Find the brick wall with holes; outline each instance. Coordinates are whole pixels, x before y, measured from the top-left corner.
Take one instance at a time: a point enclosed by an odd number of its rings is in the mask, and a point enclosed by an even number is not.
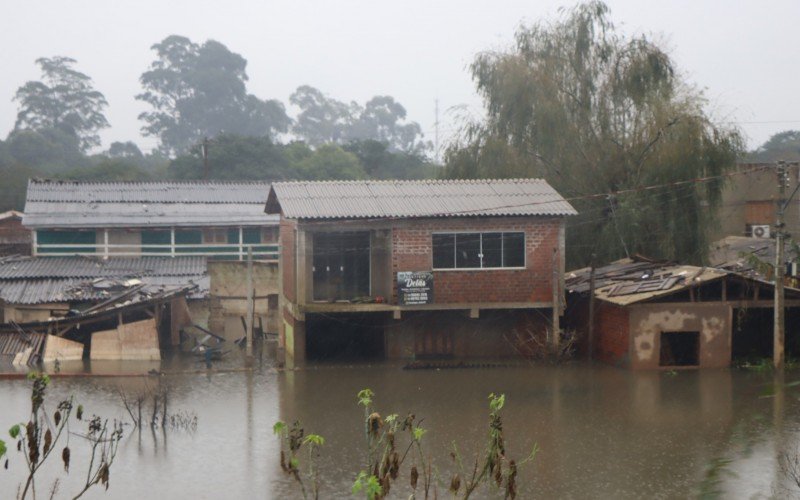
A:
[[[490,218],[445,218],[407,221],[392,228],[392,249],[393,303],[397,303],[397,271],[432,271],[432,234],[438,232],[524,232],[526,260],[525,269],[459,270],[448,270],[434,271],[434,302],[440,304],[453,303],[552,302],[552,286],[554,263],[553,250],[559,248],[559,228],[563,222],[563,218],[525,217],[494,217]],[[561,259],[556,256],[556,266]]]
[[[629,311],[625,308],[600,301],[596,301],[594,358],[615,365],[629,365],[630,344]]]

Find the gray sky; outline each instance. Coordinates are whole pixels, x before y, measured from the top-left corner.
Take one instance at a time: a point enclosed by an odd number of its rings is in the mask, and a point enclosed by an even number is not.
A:
[[[454,131],[456,114],[448,109],[463,105],[478,117],[482,111],[467,68],[477,51],[509,46],[518,23],[556,17],[558,7],[574,5],[570,1],[462,0],[266,1],[146,0],[4,0],[0,26],[0,138],[13,128],[17,105],[10,100],[18,86],[39,76],[34,60],[41,56],[66,55],[78,60],[78,69],[90,75],[110,103],[106,114],[112,126],[101,134],[105,147],[114,140],[133,140],[147,151],[156,145],[156,139],[140,137],[137,115],[147,107],[133,98],[140,91],[138,78],[155,56],[149,47],[170,34],[181,34],[197,41],[214,38],[248,59],[249,91],[261,98],[274,98],[285,102],[297,86],[307,83],[340,100],[363,102],[374,95],[390,94],[406,107],[409,118],[420,123],[428,139],[434,140],[434,101],[439,98],[442,143]],[[663,39],[688,80],[705,91],[714,120],[739,122],[752,148],[777,131],[800,128],[800,101],[797,87],[800,80],[800,53],[796,25],[800,15],[800,0],[745,1],[721,0],[609,0],[613,21],[626,33],[650,33]]]

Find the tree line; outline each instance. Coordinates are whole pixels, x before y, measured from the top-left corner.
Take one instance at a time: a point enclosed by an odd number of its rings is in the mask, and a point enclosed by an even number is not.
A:
[[[90,180],[225,179],[289,180],[297,179],[424,178],[435,176],[438,170],[425,156],[431,145],[423,140],[420,124],[407,120],[406,109],[391,96],[378,95],[361,104],[341,102],[308,85],[299,86],[288,100],[300,110],[295,120],[289,117],[282,101],[260,98],[247,91],[246,59],[215,40],[197,44],[184,36],[171,35],[151,47],[157,56],[140,78],[142,92],[134,97],[150,106],[140,117],[143,135],[158,138],[158,147],[145,155],[135,142],[114,142],[103,152],[90,154],[91,150],[101,145],[99,132],[110,125],[105,115],[108,104],[103,94],[93,86],[91,77],[77,70],[77,60],[61,56],[37,59],[42,79],[24,83],[13,96],[19,107],[15,127],[4,141],[0,140],[0,171],[5,181],[0,187],[0,210],[23,208],[27,178],[40,176]]]
[[[203,142],[208,137],[208,178],[249,179],[470,178],[543,177],[575,205],[580,214],[567,222],[568,267],[575,267],[638,254],[692,263],[703,263],[726,177],[741,159],[766,160],[779,156],[800,157],[800,131],[781,132],[747,156],[739,128],[716,123],[706,111],[706,98],[678,69],[671,56],[648,35],[623,35],[614,25],[606,3],[591,0],[561,11],[556,19],[519,26],[512,48],[478,53],[469,69],[484,106],[483,118],[462,122],[461,133],[447,146],[443,168],[433,165],[425,156],[430,147],[417,123],[407,119],[405,108],[390,96],[376,96],[362,104],[337,100],[310,86],[299,86],[288,101],[300,111],[293,120],[281,101],[260,98],[247,92],[246,60],[215,40],[197,43],[175,34],[152,46],[157,57],[141,76],[142,92],[135,97],[150,107],[140,115],[143,133],[160,141],[157,150],[144,155],[133,142],[114,143],[99,156],[86,153],[99,144],[98,132],[109,125],[103,112],[108,103],[70,58],[39,59],[43,80],[22,85],[14,98],[20,104],[16,127],[0,145],[0,172],[6,181],[0,187],[0,209],[22,206],[25,179],[36,174],[85,179],[195,179],[204,177]],[[697,178],[713,178],[708,182],[685,183]],[[667,186],[656,190],[643,189],[653,185]]]

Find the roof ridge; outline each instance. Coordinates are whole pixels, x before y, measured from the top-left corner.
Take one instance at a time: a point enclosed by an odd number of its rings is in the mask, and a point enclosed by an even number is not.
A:
[[[498,183],[515,183],[546,182],[544,178],[535,178],[498,178],[476,179],[371,179],[355,180],[351,179],[331,180],[296,180],[278,181],[272,182],[272,185],[287,185],[316,184],[418,184],[475,184]]]
[[[130,185],[155,184],[196,184],[200,185],[215,184],[223,185],[228,184],[272,185],[272,181],[252,180],[221,180],[217,179],[205,180],[197,179],[175,180],[139,180],[135,181],[123,180],[116,181],[110,180],[83,180],[65,179],[43,178],[29,178],[29,184],[79,185],[92,185],[107,184]]]

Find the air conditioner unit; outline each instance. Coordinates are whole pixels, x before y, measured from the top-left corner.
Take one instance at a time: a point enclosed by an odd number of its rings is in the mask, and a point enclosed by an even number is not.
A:
[[[770,238],[770,225],[753,225],[751,228],[751,234],[753,238]]]

